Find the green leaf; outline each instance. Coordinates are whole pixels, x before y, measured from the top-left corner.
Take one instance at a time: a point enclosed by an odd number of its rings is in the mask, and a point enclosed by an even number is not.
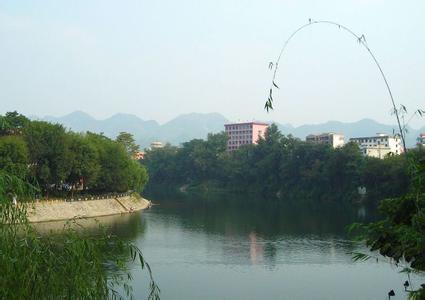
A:
[[[271,70],[272,69],[274,64],[272,63],[274,62],[269,62],[269,69]]]
[[[360,261],[366,261],[370,259],[372,257],[363,253],[357,252],[351,252],[353,261],[357,262]]]

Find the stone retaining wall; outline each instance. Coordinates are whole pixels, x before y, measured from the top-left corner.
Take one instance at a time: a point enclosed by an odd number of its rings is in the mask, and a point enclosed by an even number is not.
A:
[[[126,213],[139,210],[144,209],[150,206],[150,201],[142,198],[137,198],[133,196],[125,196],[119,197],[102,199],[79,201],[74,201],[70,202],[58,199],[42,201],[31,203],[28,207],[28,218],[30,222],[42,222],[63,220],[67,220],[77,218],[86,218],[103,216]]]

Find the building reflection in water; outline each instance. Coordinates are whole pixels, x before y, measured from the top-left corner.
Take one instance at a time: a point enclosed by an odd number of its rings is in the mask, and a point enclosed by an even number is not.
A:
[[[257,242],[257,236],[255,232],[251,232],[249,235],[250,255],[250,260],[252,265],[258,264],[258,263],[263,261],[264,255],[264,248],[263,244]]]

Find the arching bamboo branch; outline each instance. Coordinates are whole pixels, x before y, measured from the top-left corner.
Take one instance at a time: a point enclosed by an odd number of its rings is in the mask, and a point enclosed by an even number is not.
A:
[[[299,32],[308,27],[319,24],[326,24],[338,27],[351,35],[356,38],[357,42],[363,46],[368,52],[378,68],[386,86],[388,93],[390,97],[394,113],[396,116],[400,136],[402,140],[403,148],[404,152],[406,152],[406,147],[405,138],[400,119],[399,113],[397,109],[393,95],[387,79],[383,70],[377,59],[367,44],[365,36],[363,34],[359,36],[355,33],[349,28],[336,22],[323,20],[319,21],[314,21],[309,18],[309,23],[303,25],[294,31],[285,42],[279,54],[278,58],[274,64],[270,63],[269,68],[274,69],[273,74],[271,86],[269,92],[269,96],[264,108],[268,111],[271,109],[273,110],[273,98],[272,93],[274,88],[279,88],[275,82],[276,75],[278,70],[280,61],[284,53],[287,46],[294,36],[296,36]]]

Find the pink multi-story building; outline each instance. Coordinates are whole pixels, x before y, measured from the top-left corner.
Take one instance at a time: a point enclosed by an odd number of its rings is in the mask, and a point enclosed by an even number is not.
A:
[[[420,145],[425,146],[425,133],[421,133],[417,139],[417,145]]]
[[[227,150],[232,151],[238,149],[241,145],[252,144],[256,144],[260,137],[264,137],[264,135],[267,129],[268,125],[267,123],[255,122],[247,122],[245,123],[239,123],[225,124],[225,131],[229,137],[227,145]]]

